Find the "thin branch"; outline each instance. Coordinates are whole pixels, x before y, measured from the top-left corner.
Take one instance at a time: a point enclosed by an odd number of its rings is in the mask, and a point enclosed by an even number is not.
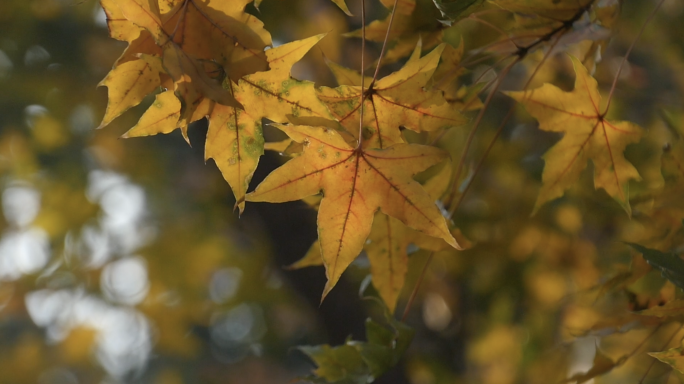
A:
[[[412,306],[420,286],[426,273],[428,266],[429,266],[434,255],[434,252],[431,252],[428,257],[427,261],[426,261],[417,281],[414,287],[406,305],[402,316],[400,321],[404,322]]]
[[[607,100],[606,105],[604,111],[601,115],[601,117],[605,117],[609,109],[616,87],[618,81],[622,70],[624,66],[636,43],[644,32],[646,25],[650,22],[657,12],[665,0],[660,0],[656,6],[646,19],[640,29],[636,37],[631,44],[623,57],[613,81]]]
[[[365,73],[365,61],[365,46],[366,40],[365,36],[366,28],[365,0],[362,0],[361,19],[362,17],[362,38],[361,42],[362,46],[361,51],[361,71],[360,69],[361,79],[360,106],[359,129],[357,150],[362,149],[363,135],[364,107],[365,97],[364,79]]]
[[[381,65],[383,59],[386,52],[386,49],[389,38],[390,33],[396,12],[397,7],[398,3],[398,0],[395,0],[391,13],[386,33],[376,67],[371,84],[374,84],[377,79]],[[364,27],[365,29],[365,23],[363,23]]]
[[[662,350],[666,348],[672,341],[677,334],[684,328],[684,324],[677,329],[659,349]],[[654,365],[657,360],[654,358],[649,365],[646,371],[641,378],[638,383],[638,384],[642,384],[650,372],[650,371]]]
[[[495,134],[484,153],[480,159],[470,179],[467,181],[465,186],[457,201],[450,212],[450,218],[457,211],[464,198],[471,186],[476,176],[479,172],[483,164],[501,133],[503,129],[513,115],[515,108],[514,106],[509,109],[507,114],[499,126]],[[522,89],[523,91],[527,89],[538,72],[539,70],[550,56],[563,34],[561,32],[550,47],[525,84]]]
[[[458,181],[462,173],[467,155],[474,139],[475,134],[477,131],[487,109],[490,104],[493,97],[498,90],[503,80],[513,66],[520,61],[520,58],[516,58],[502,70],[492,90],[488,95],[484,103],[483,107],[478,114],[466,141],[465,146],[458,163],[456,169],[454,181],[451,190],[451,194],[448,200],[447,206],[451,205],[458,190]],[[453,207],[449,210],[450,218],[453,214]]]

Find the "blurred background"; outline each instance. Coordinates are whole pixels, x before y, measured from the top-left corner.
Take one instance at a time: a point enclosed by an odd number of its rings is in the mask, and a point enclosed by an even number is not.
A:
[[[203,163],[205,122],[196,123],[190,130],[190,147],[178,133],[147,138],[119,139],[136,122],[153,97],[121,116],[105,129],[96,131],[106,106],[106,89],[97,87],[126,45],[108,37],[104,14],[96,0],[2,0],[0,10],[0,383],[76,384],[81,383],[286,383],[311,371],[313,364],[293,346],[325,343],[340,344],[348,337],[364,339],[364,318],[378,312],[357,294],[362,280],[369,274],[367,260],[360,258],[319,308],[319,300],[326,278],[321,267],[288,272],[281,267],[301,258],[316,238],[315,213],[302,203],[250,204],[241,218],[233,210],[232,194],[213,162]],[[617,294],[596,300],[596,287],[628,269],[633,253],[619,240],[653,239],[653,221],[636,205],[633,221],[606,194],[593,192],[590,172],[568,194],[530,219],[543,164],[540,157],[558,138],[536,130],[534,121],[524,117],[506,128],[455,220],[476,247],[463,253],[445,252],[435,255],[407,322],[418,334],[402,363],[377,382],[401,384],[484,383],[548,383],[591,368],[598,345],[614,360],[643,345],[648,345],[604,382],[626,382],[643,374],[651,360],[643,350],[660,350],[679,324],[665,324],[640,344],[654,329],[622,319],[634,301],[663,300],[680,294],[653,271],[631,291],[637,299]],[[668,0],[633,52],[612,111],[649,129],[643,145],[627,150],[645,180],[634,188],[633,195],[663,188],[659,162],[662,146],[677,138],[661,117],[664,110],[680,128],[684,82],[682,2]],[[247,8],[264,22],[276,45],[328,31],[329,35],[292,71],[295,77],[313,80],[319,85],[335,85],[322,57],[349,66],[358,66],[360,41],[339,36],[360,27],[360,1],[347,2],[356,17],[348,18],[328,0],[263,0],[259,9]],[[646,1],[625,4],[616,34],[595,74],[602,88],[610,85],[619,60],[655,3]],[[457,47],[463,37],[468,50],[497,38],[486,26],[466,20],[443,32],[446,41]],[[473,163],[484,150],[512,101],[497,96],[474,147]],[[572,85],[573,73],[566,56],[554,55],[539,80]],[[407,285],[398,307],[402,311],[428,255],[418,249],[411,254]],[[430,1],[418,1],[424,40],[428,42],[440,16]],[[458,159],[467,130],[455,128],[439,142]],[[264,157],[253,182],[253,186],[285,159],[271,153]],[[511,90],[533,70],[541,55],[511,72]],[[665,365],[656,365],[645,382],[678,380]],[[388,14],[378,1],[368,1],[369,21]],[[369,44],[368,58],[378,58],[378,44]],[[465,75],[466,83],[484,69],[475,67]],[[385,69],[387,73],[401,66],[401,60]]]

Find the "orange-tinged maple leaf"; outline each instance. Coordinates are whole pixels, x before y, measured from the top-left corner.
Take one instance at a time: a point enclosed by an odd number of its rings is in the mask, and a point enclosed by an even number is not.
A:
[[[420,185],[410,177],[446,159],[448,155],[437,148],[418,145],[400,144],[384,149],[356,149],[349,145],[337,131],[320,127],[278,125],[293,140],[304,144],[303,152],[273,172],[251,193],[246,196],[247,201],[283,202],[296,200],[323,192],[318,215],[318,231],[322,255],[328,279],[323,297],[333,288],[348,265],[359,255],[370,232],[375,212],[379,210],[428,235],[443,239],[452,246],[457,248],[458,244],[449,231],[445,220],[435,203]]]
[[[433,91],[424,89],[436,68],[444,46],[442,45],[420,59],[420,45],[403,68],[378,81],[369,87],[364,103],[364,148],[383,148],[403,142],[400,132],[402,126],[415,131],[431,131],[463,124],[465,120],[458,110],[449,105],[444,98],[441,91]],[[318,91],[318,97],[325,103],[336,118],[353,135],[358,136],[358,126],[360,118],[360,99],[361,87],[354,85],[342,85],[336,88],[321,87]],[[351,81],[356,78],[347,76]]]
[[[605,119],[600,109],[601,100],[596,81],[578,59],[571,57],[576,72],[575,89],[571,92],[565,92],[548,83],[537,89],[523,92],[508,92],[507,94],[524,105],[528,112],[538,120],[541,130],[564,133],[564,137],[544,155],[545,165],[542,177],[543,184],[534,209],[534,213],[546,202],[562,196],[566,190],[575,183],[590,158],[594,165],[594,183],[596,188],[603,188],[612,197],[631,215],[631,210],[628,199],[629,193],[629,180],[640,180],[640,176],[634,166],[624,158],[623,152],[628,144],[638,142],[642,135],[642,129],[631,122],[610,122]]]

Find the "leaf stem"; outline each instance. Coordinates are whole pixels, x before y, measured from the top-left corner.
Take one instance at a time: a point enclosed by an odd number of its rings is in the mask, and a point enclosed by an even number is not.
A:
[[[398,4],[398,0],[395,0],[394,2],[385,36],[379,57],[377,63],[371,84],[374,84],[377,79],[381,65],[383,59],[386,52],[387,45],[389,38],[390,33],[393,23],[396,12],[396,9]],[[364,25],[365,28],[365,22]]]
[[[636,37],[632,42],[624,56],[619,66],[614,78],[609,94],[607,98],[606,106],[603,112],[599,117],[605,117],[609,109],[621,72],[628,58],[636,44],[639,39],[643,33],[647,24],[651,21],[665,0],[660,0],[656,6],[649,15],[644,22],[641,27]]]
[[[502,82],[512,67],[520,61],[520,57],[518,57],[503,68],[493,88],[487,97],[482,108],[478,114],[466,141],[466,143],[456,168],[453,184],[451,188],[451,193],[448,199],[447,206],[450,206],[456,196],[458,189],[458,182],[462,173],[467,155],[474,139],[475,134],[477,131],[487,109],[490,104],[493,97],[498,90]],[[453,212],[454,208],[452,207],[449,211],[449,217],[453,216]]]
[[[360,101],[360,110],[358,140],[358,145],[356,149],[357,151],[361,151],[363,140],[363,129],[364,113],[365,91],[364,85],[365,60],[365,52],[366,36],[365,38],[366,26],[365,1],[366,0],[362,0],[361,3],[362,34],[361,45],[361,67],[360,71],[361,77],[360,86],[361,84]]]
[[[401,318],[401,321],[404,322],[412,306],[420,286],[433,257],[435,252],[430,252],[427,261],[426,261],[415,285],[408,300]]]
[[[500,124],[495,134],[484,153],[480,159],[472,175],[466,183],[464,188],[453,207],[449,212],[449,218],[452,218],[454,213],[457,211],[464,198],[471,186],[476,176],[479,172],[483,164],[501,133],[503,129],[513,115],[516,106],[512,106]],[[561,32],[550,47],[525,84],[522,89],[523,91],[527,89],[538,72],[539,70],[550,56],[563,34]]]

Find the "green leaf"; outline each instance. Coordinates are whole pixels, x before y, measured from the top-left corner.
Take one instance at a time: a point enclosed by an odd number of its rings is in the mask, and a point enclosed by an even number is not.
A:
[[[637,244],[627,242],[626,243],[644,255],[643,256],[651,266],[661,271],[661,275],[680,288],[684,289],[684,260],[680,259],[675,253],[665,253],[660,251],[647,248]]]
[[[372,382],[372,378],[364,361],[358,349],[352,345],[347,344],[336,347],[330,347],[329,345],[311,346],[301,346],[297,348],[305,353],[314,361],[318,368],[313,373],[318,377],[323,379],[329,383],[353,383],[364,384]]]
[[[377,299],[376,301],[381,304],[389,327],[383,325],[370,319],[366,320],[366,342],[349,340],[344,345],[333,347],[326,345],[297,347],[313,360],[317,367],[313,372],[314,375],[305,379],[315,383],[356,384],[364,384],[372,382],[398,363],[413,338],[414,331],[408,326],[393,318],[381,300]]]

